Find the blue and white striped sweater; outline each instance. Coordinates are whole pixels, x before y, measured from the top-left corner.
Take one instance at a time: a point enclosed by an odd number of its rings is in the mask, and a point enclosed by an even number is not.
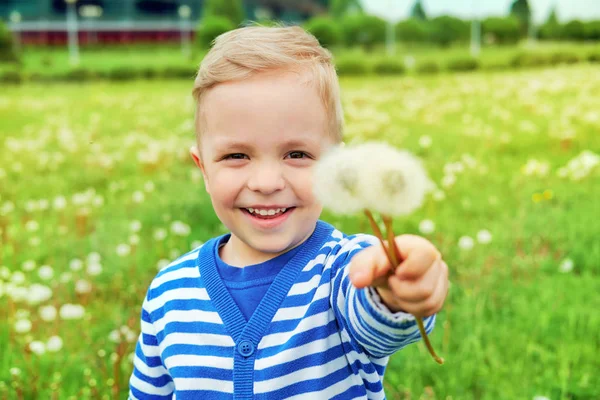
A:
[[[373,290],[356,290],[348,279],[348,263],[357,252],[379,241],[370,235],[346,236],[325,222],[319,221],[304,250],[295,255],[276,277],[251,319],[247,322],[220,279],[214,256],[214,247],[219,241],[215,238],[180,258],[160,271],[151,284],[142,308],[141,333],[137,346],[130,386],[130,399],[267,399],[296,398],[329,399],[384,399],[383,376],[390,354],[421,338],[413,316],[403,313],[391,314],[380,301]],[[426,331],[432,331],[435,320],[434,316],[425,319]]]

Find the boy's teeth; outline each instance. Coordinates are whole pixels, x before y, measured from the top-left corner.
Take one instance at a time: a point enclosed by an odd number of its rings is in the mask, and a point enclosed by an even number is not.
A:
[[[251,213],[264,216],[271,216],[276,214],[281,213],[286,211],[286,208],[282,208],[266,210],[261,210],[250,208],[246,209]]]

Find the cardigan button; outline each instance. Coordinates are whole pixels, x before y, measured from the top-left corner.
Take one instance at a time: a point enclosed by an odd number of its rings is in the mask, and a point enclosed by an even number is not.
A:
[[[254,346],[251,341],[244,340],[239,343],[237,347],[238,351],[242,356],[247,357],[251,356],[253,354],[254,350]]]

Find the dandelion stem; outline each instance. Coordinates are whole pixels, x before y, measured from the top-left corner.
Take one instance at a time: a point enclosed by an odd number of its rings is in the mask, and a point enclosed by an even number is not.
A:
[[[386,215],[382,215],[382,219],[385,225],[388,239],[389,246],[388,250],[390,254],[390,258],[394,261],[392,265],[395,265],[394,269],[399,267],[399,261],[401,257],[400,252],[395,241],[395,236],[393,231],[392,222],[392,218]],[[444,359],[438,356],[435,352],[430,342],[424,327],[423,319],[415,316],[415,317],[420,333],[429,352],[436,362],[440,365],[444,363]]]
[[[366,209],[365,208],[364,212],[367,217],[372,229],[374,233],[378,238],[383,249],[386,254],[391,265],[393,265],[393,262],[391,257],[390,259],[390,254],[384,242],[384,238],[382,233],[377,224],[370,210]]]
[[[388,246],[388,251],[390,255],[389,257],[392,261],[392,271],[394,272],[399,266],[399,250],[395,241],[395,237],[392,226],[392,221],[391,217],[385,215],[381,215],[386,229],[387,237],[389,248]]]

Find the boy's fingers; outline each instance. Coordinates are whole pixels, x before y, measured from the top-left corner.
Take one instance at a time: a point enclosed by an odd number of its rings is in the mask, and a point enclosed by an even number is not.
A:
[[[434,245],[425,239],[414,235],[401,235],[396,238],[396,243],[401,253],[402,261],[400,265],[396,270],[396,275],[402,279],[410,280],[420,278],[437,260],[441,259],[441,255]]]
[[[396,296],[396,303],[401,309],[418,317],[427,317],[436,313],[441,309],[443,305],[448,292],[448,283],[447,276],[441,273],[438,277],[437,283],[430,296],[426,299],[422,301],[408,301],[399,297],[399,290],[403,290],[397,284],[402,281],[396,276],[391,276],[389,279],[389,286]]]
[[[397,296],[408,302],[421,302],[431,297],[435,292],[440,282],[440,276],[443,280],[447,280],[447,268],[445,264],[442,260],[438,260],[434,264],[419,280],[415,281],[401,279],[397,274],[390,285]]]
[[[355,287],[360,288],[373,285],[377,283],[383,283],[386,281],[381,279],[389,273],[390,266],[386,254],[380,245],[373,245],[361,251],[353,257],[349,266],[349,277]]]

